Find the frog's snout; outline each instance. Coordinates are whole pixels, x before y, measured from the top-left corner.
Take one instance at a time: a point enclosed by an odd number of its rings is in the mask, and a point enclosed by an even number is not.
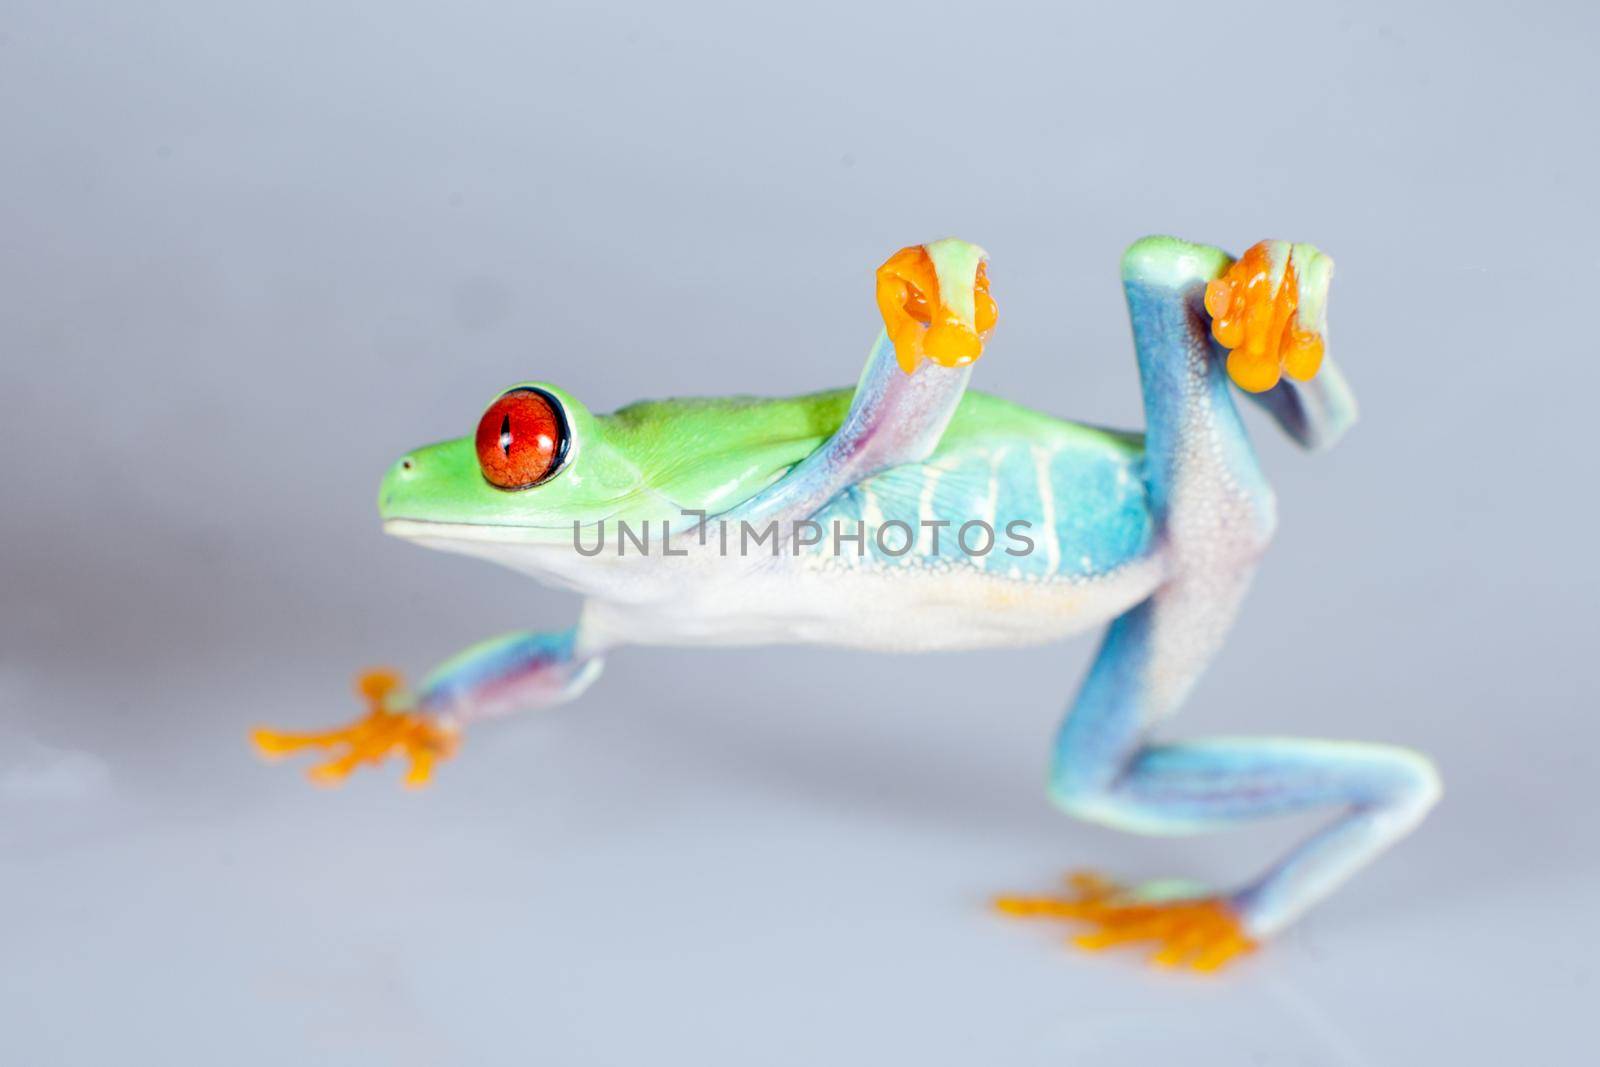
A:
[[[378,501],[380,514],[383,518],[390,518],[392,507],[402,496],[404,488],[421,476],[422,463],[417,453],[410,453],[403,456],[391,466],[385,475],[381,484]]]

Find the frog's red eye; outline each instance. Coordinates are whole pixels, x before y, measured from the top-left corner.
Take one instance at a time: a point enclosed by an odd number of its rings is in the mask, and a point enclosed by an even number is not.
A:
[[[475,441],[478,461],[485,480],[497,487],[509,490],[525,489],[541,483],[557,473],[565,459],[569,443],[568,428],[559,401],[543,391],[528,386],[508,391],[489,406],[478,424]]]

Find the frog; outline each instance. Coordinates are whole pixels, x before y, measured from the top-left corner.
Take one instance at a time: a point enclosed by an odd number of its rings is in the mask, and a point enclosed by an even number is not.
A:
[[[875,300],[884,323],[855,386],[784,398],[714,397],[640,402],[600,416],[551,381],[524,380],[495,395],[471,434],[409,451],[384,474],[377,501],[384,532],[422,546],[483,558],[583,598],[576,623],[563,630],[502,635],[462,651],[409,688],[395,671],[370,671],[358,683],[367,713],[349,725],[317,732],[257,730],[254,741],[269,758],[321,749],[313,779],[335,784],[358,767],[403,757],[407,785],[424,785],[473,723],[574,700],[594,683],[607,656],[626,646],[830,645],[884,652],[943,652],[1046,644],[1099,628],[1104,635],[1053,742],[1047,796],[1070,817],[1151,836],[1211,833],[1278,816],[1331,810],[1332,818],[1243,885],[1219,890],[1185,880],[1125,883],[1088,870],[1072,873],[1064,889],[995,898],[1001,914],[1075,922],[1082,949],[1139,944],[1161,966],[1212,973],[1255,951],[1417,826],[1442,796],[1439,773],[1427,756],[1397,745],[1280,737],[1174,738],[1167,727],[1223,644],[1277,527],[1277,504],[1241,420],[1241,396],[1307,452],[1327,450],[1357,421],[1354,392],[1327,350],[1327,300],[1334,261],[1313,245],[1267,239],[1235,257],[1220,248],[1157,235],[1134,242],[1120,260],[1146,426],[1141,434],[1073,422],[967,387],[998,322],[985,251],[954,237],[899,250],[876,271]]]

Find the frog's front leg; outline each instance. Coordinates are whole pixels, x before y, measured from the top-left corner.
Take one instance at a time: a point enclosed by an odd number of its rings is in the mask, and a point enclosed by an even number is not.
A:
[[[314,748],[334,754],[309,772],[314,781],[335,784],[361,765],[379,763],[391,756],[405,756],[409,762],[405,784],[418,787],[429,781],[435,762],[453,753],[462,727],[473,721],[526,709],[553,706],[577,697],[594,681],[603,665],[599,649],[584,640],[579,626],[564,631],[514,633],[480,643],[451,658],[428,675],[415,691],[406,691],[393,671],[374,671],[362,676],[358,689],[368,706],[367,714],[350,725],[332,730],[300,733],[260,729],[252,735],[261,753],[272,758]]]
[[[828,440],[781,479],[722,517],[724,521],[785,524],[808,518],[844,489],[887,467],[923,461],[933,452],[956,410],[996,318],[982,249],[955,238],[900,250],[877,270],[877,300],[886,327],[873,347],[842,424]]]

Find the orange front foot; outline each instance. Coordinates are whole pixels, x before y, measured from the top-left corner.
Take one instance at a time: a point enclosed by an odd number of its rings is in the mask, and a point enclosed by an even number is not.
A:
[[[1068,877],[1073,893],[1064,897],[1001,897],[994,902],[1002,913],[1016,917],[1065,919],[1088,923],[1094,928],[1073,938],[1074,945],[1092,952],[1123,944],[1153,943],[1157,949],[1150,959],[1158,965],[1213,973],[1238,956],[1254,951],[1258,944],[1247,935],[1230,904],[1216,896],[1160,900],[1141,897],[1092,873],[1078,872]]]
[[[877,270],[876,296],[885,329],[894,345],[899,366],[910,375],[926,360],[947,367],[967,366],[981,357],[986,340],[996,324],[998,314],[987,274],[986,253],[979,247],[953,238],[901,249]]]
[[[363,763],[379,764],[392,755],[403,754],[410,762],[404,781],[409,788],[421,787],[430,780],[435,762],[452,755],[456,746],[457,732],[411,710],[390,710],[387,703],[401,691],[401,679],[395,672],[377,670],[361,675],[357,689],[370,708],[366,715],[347,726],[325,731],[298,733],[257,728],[251,736],[264,758],[274,759],[306,749],[344,750],[333,758],[311,768],[308,773],[314,782],[327,785],[337,784]]]

